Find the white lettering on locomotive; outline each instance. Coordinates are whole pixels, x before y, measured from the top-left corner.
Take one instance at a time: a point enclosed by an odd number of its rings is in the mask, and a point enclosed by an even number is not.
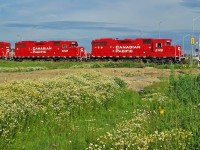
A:
[[[116,50],[113,52],[120,53],[132,53],[134,51],[132,50]]]
[[[117,50],[120,49],[140,49],[140,45],[132,46],[118,46],[117,44],[116,48]]]
[[[33,47],[33,51],[38,50],[38,51],[43,50],[52,50],[52,47],[48,46],[50,47]]]
[[[140,46],[139,45],[133,46],[118,46],[117,44],[116,48],[117,49],[112,52],[121,53],[133,53],[133,49],[140,49]]]
[[[62,52],[68,52],[68,50],[62,50]]]
[[[41,54],[45,54],[47,52],[45,51],[33,51],[33,53]]]
[[[163,52],[163,49],[155,49],[155,52]]]

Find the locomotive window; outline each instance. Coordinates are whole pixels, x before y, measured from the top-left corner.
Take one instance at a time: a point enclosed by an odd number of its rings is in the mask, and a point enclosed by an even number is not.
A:
[[[151,39],[144,39],[143,42],[143,44],[151,44],[152,40],[151,42]]]
[[[61,48],[66,49],[67,47],[67,45],[65,44],[61,46],[63,47]]]
[[[156,43],[156,47],[159,48],[163,47],[162,46],[162,43]]]
[[[166,42],[166,46],[170,46],[171,44],[171,42]]]
[[[76,43],[71,43],[71,47],[77,47],[79,45]]]
[[[26,47],[26,44],[16,44],[16,47]]]
[[[45,45],[45,43],[44,43],[38,42],[40,43],[36,43],[36,45],[40,46],[41,45]]]
[[[59,46],[60,44],[60,42],[59,41],[55,41],[54,44],[54,45]]]
[[[118,41],[119,44],[131,44],[131,41],[124,40],[122,41]]]
[[[92,45],[97,46],[103,46],[107,45],[107,42],[93,42]]]

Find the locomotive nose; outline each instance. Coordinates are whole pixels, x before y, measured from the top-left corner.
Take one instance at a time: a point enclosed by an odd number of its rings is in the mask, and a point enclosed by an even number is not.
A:
[[[84,47],[80,47],[80,51],[83,52],[84,52]]]

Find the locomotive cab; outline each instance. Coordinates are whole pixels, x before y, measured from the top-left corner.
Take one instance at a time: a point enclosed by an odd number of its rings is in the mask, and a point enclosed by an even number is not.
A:
[[[70,47],[78,47],[78,43],[76,42],[71,42]]]
[[[170,39],[154,39],[153,42],[152,57],[158,59],[160,59],[168,61],[172,60],[173,61],[177,61],[175,62],[179,61],[182,54],[182,51],[181,46],[177,45],[172,45],[172,40]]]

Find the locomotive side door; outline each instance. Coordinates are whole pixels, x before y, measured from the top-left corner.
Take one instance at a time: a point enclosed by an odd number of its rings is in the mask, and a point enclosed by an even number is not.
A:
[[[149,57],[153,48],[152,39],[142,39],[142,47],[140,56],[145,57]]]

